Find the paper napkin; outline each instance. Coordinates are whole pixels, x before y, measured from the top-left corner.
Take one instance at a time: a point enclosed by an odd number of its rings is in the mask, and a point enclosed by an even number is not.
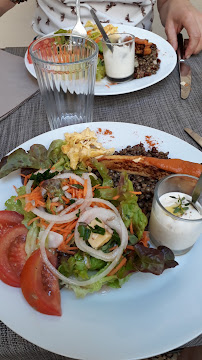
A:
[[[33,96],[39,91],[37,80],[30,75],[25,67],[24,60],[22,57],[16,56],[6,52],[7,51],[0,50],[0,120],[2,120],[13,112],[21,106],[24,102],[28,100]]]

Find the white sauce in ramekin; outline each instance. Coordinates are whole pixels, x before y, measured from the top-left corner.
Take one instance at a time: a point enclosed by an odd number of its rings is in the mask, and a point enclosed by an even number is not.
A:
[[[111,52],[111,50],[107,48],[104,52],[104,59],[106,71],[107,76],[114,79],[123,79],[129,77],[134,73],[135,59],[135,43],[133,42],[134,43],[123,45],[124,44],[119,44],[113,45],[113,52]]]
[[[153,203],[149,226],[150,235],[153,240],[154,244],[163,245],[168,247],[174,251],[182,251],[191,248],[198,238],[202,232],[202,215],[191,205],[187,206],[189,207],[181,217],[179,213],[173,215],[170,212],[172,206],[177,207],[177,200],[170,197],[170,196],[174,196],[178,199],[178,196],[183,197],[188,201],[191,201],[191,196],[183,193],[177,192],[170,192],[161,196],[159,200],[163,207],[163,209],[156,201],[154,205]],[[200,206],[198,203],[197,205],[199,208]]]

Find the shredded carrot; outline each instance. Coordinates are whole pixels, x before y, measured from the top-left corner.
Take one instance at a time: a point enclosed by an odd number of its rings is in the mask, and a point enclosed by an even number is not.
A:
[[[130,193],[137,195],[141,195],[143,193],[140,191],[130,191]]]
[[[65,243],[66,243],[66,245],[71,241],[74,236],[74,233],[70,235],[67,239]]]
[[[111,276],[116,274],[125,264],[127,261],[128,260],[124,257],[118,265],[106,276]]]
[[[65,246],[67,245],[63,242],[58,248],[58,250],[64,252],[68,254],[73,255],[77,252],[74,251],[71,251],[69,246]]]
[[[30,220],[27,224],[29,226],[30,225],[35,221],[41,218],[38,216]]]
[[[14,184],[13,187],[17,193],[17,188]]]
[[[97,206],[107,209],[109,209],[108,205],[107,205],[103,203],[92,203],[91,206]]]
[[[69,246],[69,250],[78,250],[79,248],[75,246]]]
[[[29,212],[33,207],[32,202],[33,201],[35,202],[35,206],[40,206],[45,207],[45,203],[41,193],[41,189],[40,187],[36,187],[31,193],[18,196],[14,199],[17,200],[23,198],[27,198],[28,202],[25,207],[25,211]]]
[[[134,233],[132,221],[131,219],[130,228],[130,232],[133,236]]]
[[[87,178],[86,180],[85,178],[84,183],[83,196],[86,197],[87,191]]]
[[[97,44],[101,39],[101,37],[99,37],[94,40]]]
[[[148,243],[150,239],[149,238],[149,232],[148,231],[144,231],[143,234],[142,239],[141,237],[140,243],[141,243],[146,247],[148,247]]]
[[[116,245],[117,246],[113,246],[113,247],[109,249],[110,252],[116,249],[118,246]]]
[[[58,206],[62,204],[59,202],[51,202],[50,206],[52,207],[53,206]]]
[[[73,221],[67,224],[66,223],[64,224],[57,224],[53,225],[52,230],[53,231],[55,231],[63,235],[64,238],[68,238],[67,237],[75,227],[77,222],[77,220],[73,220]]]
[[[134,247],[131,245],[127,245],[126,249],[131,250],[135,251],[134,250]]]
[[[32,174],[33,173],[31,173],[27,175],[21,174],[20,174],[23,178],[24,176],[24,186],[26,186],[28,181],[30,178]]]
[[[92,191],[93,191],[99,187],[101,185],[98,184],[92,187]]]
[[[68,204],[70,201],[69,199],[64,196],[62,196],[62,198],[65,202],[66,203]]]
[[[121,195],[117,195],[112,198],[113,200],[117,200],[120,196]]]

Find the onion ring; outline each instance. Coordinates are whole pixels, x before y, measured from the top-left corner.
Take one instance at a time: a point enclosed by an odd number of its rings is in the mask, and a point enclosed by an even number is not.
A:
[[[74,237],[76,246],[81,250],[85,252],[98,259],[103,260],[107,262],[112,261],[117,257],[121,251],[121,255],[122,254],[127,245],[126,237],[123,234],[122,228],[125,226],[121,219],[112,211],[107,209],[101,208],[97,208],[95,209],[94,208],[85,211],[80,217],[76,225],[75,230]],[[85,241],[81,238],[78,231],[78,227],[80,223],[88,223],[88,224],[98,216],[105,223],[111,228],[115,229],[119,235],[121,239],[121,245],[111,252],[106,254],[101,250],[97,250],[87,245]]]

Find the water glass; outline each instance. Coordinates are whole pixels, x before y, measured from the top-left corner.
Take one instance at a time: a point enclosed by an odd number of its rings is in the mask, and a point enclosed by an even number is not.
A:
[[[196,209],[190,204],[192,193],[199,178],[192,176],[180,174],[174,174],[166,177],[157,183],[155,189],[149,225],[150,238],[152,243],[156,246],[167,246],[173,251],[175,255],[182,255],[189,251],[197,240],[202,232],[202,207],[199,201],[196,202]]]
[[[75,36],[65,33],[60,34],[55,34],[43,37],[33,43],[30,49],[30,53],[34,66],[39,86],[45,106],[49,123],[51,129],[73,124],[92,121],[93,111],[94,90],[97,64],[98,48],[97,44],[93,41],[87,38],[79,36]]]

